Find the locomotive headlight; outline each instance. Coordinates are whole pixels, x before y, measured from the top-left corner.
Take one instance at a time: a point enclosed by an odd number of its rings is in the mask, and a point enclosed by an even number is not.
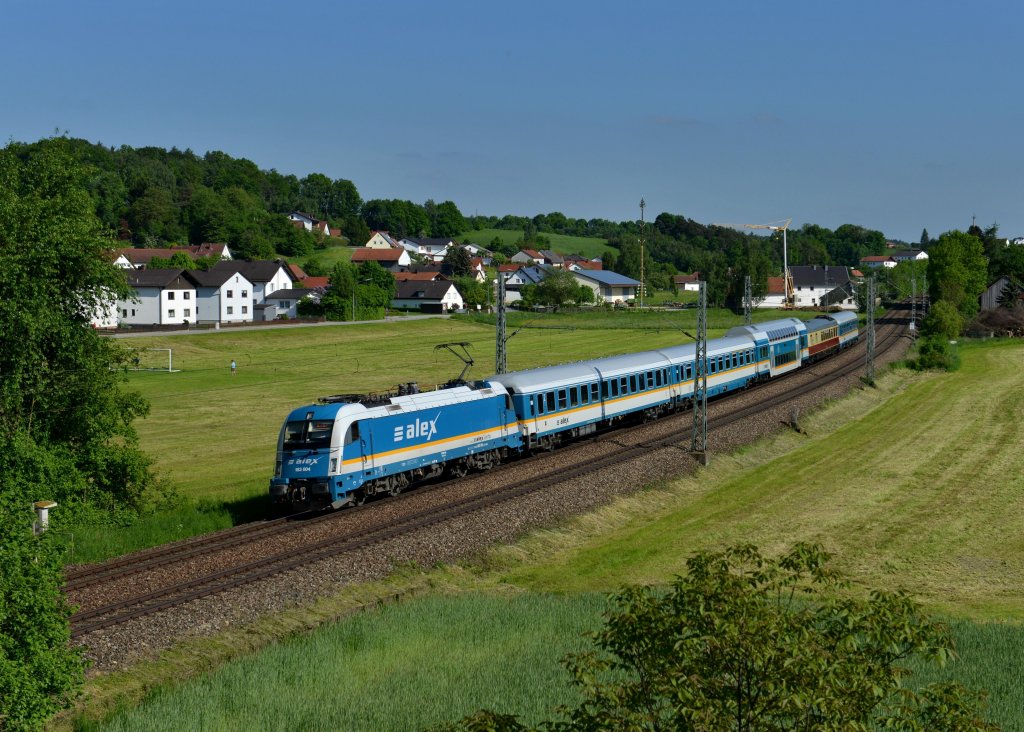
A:
[[[282,460],[277,458],[275,465],[275,477],[281,477],[282,471]]]

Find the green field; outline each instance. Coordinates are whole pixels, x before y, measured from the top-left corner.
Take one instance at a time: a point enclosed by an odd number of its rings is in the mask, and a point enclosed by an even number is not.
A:
[[[301,267],[304,267],[309,260],[315,259],[321,262],[328,271],[332,270],[338,262],[350,262],[356,247],[344,246],[331,246],[322,250],[316,250],[311,254],[307,256],[289,258]]]
[[[961,346],[962,368],[953,374],[921,374],[900,370],[881,376],[878,389],[864,389],[801,419],[806,435],[784,432],[730,455],[718,455],[696,478],[683,478],[627,498],[561,527],[542,531],[466,567],[415,574],[423,587],[445,586],[446,596],[412,600],[321,629],[174,688],[162,688],[138,708],[117,715],[110,729],[190,728],[242,729],[255,723],[270,729],[412,729],[483,706],[522,713],[532,722],[553,704],[573,701],[557,659],[580,646],[579,633],[598,624],[602,594],[627,582],[664,583],[681,570],[691,551],[748,540],[773,553],[801,540],[819,541],[834,553],[836,565],[853,580],[853,592],[904,587],[930,611],[951,619],[961,658],[945,670],[924,672],[921,682],[950,677],[990,690],[992,717],[1007,729],[1024,729],[1024,687],[1019,660],[1024,648],[1024,597],[1019,590],[1024,582],[1024,460],[1018,436],[1024,409],[1024,344],[996,342]],[[335,684],[316,686],[316,668]],[[181,667],[163,677],[180,679]]]
[[[131,348],[171,348],[176,372],[130,372],[128,386],[139,391],[151,404],[150,416],[136,423],[143,449],[154,458],[159,477],[186,501],[173,510],[164,510],[120,530],[78,528],[68,540],[74,562],[91,561],[265,516],[267,487],[272,469],[279,428],[289,410],[328,394],[379,391],[413,380],[428,388],[457,376],[463,366],[450,353],[433,348],[439,343],[465,341],[477,363],[467,378],[487,377],[494,369],[494,316],[470,315],[453,318],[310,327],[209,331],[195,334],[124,339],[120,342]],[[513,370],[667,346],[690,341],[685,332],[695,332],[695,311],[588,310],[570,312],[508,315],[510,332],[519,331],[509,342],[508,365]],[[709,311],[709,336],[717,336],[743,319],[726,310]],[[778,317],[777,311],[756,312],[757,319]],[[232,378],[228,366],[233,359],[238,363],[237,375]]]
[[[576,253],[589,258],[599,257],[607,252],[617,252],[614,248],[608,246],[607,240],[593,237],[580,237],[557,234],[544,233],[551,243],[550,249],[559,253],[566,254]],[[461,242],[471,241],[488,249],[495,236],[505,243],[515,245],[523,239],[523,231],[518,231],[495,229],[484,229],[465,232],[456,238]]]

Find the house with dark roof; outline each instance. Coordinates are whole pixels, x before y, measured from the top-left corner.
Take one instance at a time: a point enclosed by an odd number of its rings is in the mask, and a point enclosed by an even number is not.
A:
[[[443,313],[464,308],[464,301],[454,283],[450,281],[443,280],[430,282],[408,281],[398,282],[396,295],[392,302],[392,307],[402,309],[419,310],[423,312]]]
[[[844,309],[857,310],[856,300],[851,283],[849,269],[844,266],[814,265],[795,265],[789,267],[793,290],[792,294],[793,306],[799,308],[838,307]],[[838,288],[842,288],[841,292],[829,295]]]
[[[221,270],[243,275],[252,285],[252,305],[262,304],[267,295],[278,290],[294,287],[294,282],[286,263],[275,260],[262,260],[253,262],[237,261],[226,261],[218,262],[210,271]]]
[[[127,274],[128,284],[133,288],[135,295],[132,299],[118,301],[119,323],[131,325],[182,325],[196,321],[196,286],[181,269],[130,270]]]
[[[918,249],[908,249],[906,250],[898,250],[890,253],[890,255],[897,264],[904,261],[924,261],[928,259],[928,255],[925,251]]]
[[[585,271],[581,270],[573,272],[574,277],[583,285],[591,288],[594,292],[595,302],[599,304],[606,303],[618,304],[632,301],[636,298],[641,282],[609,270],[597,270]]]
[[[341,232],[337,229],[331,229],[326,221],[320,220],[307,213],[298,211],[294,211],[287,216],[294,226],[315,233],[319,233],[329,237],[341,237]]]
[[[254,321],[252,294],[254,286],[242,273],[231,268],[216,266],[207,271],[195,270],[186,272],[185,276],[196,285],[196,322],[229,324]]]
[[[519,265],[513,272],[499,272],[505,279],[505,303],[512,303],[522,300],[522,288],[527,285],[538,285],[547,274],[547,270],[541,266],[537,265],[525,266]]]
[[[309,298],[319,302],[319,294],[310,288],[301,288],[289,288],[278,290],[266,296],[264,304],[263,315],[264,319],[269,320],[284,318],[298,318],[297,308],[299,301]]]

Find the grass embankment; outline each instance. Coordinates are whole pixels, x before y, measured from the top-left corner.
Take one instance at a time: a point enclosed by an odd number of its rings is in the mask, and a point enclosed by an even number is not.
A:
[[[449,719],[481,706],[522,713],[532,721],[544,706],[572,700],[557,659],[579,646],[578,631],[600,623],[598,595],[629,582],[664,583],[681,570],[690,551],[750,540],[771,551],[801,540],[822,541],[857,587],[906,588],[930,610],[952,618],[961,658],[942,672],[927,672],[920,681],[946,675],[989,690],[993,717],[1008,729],[1024,729],[1024,685],[1018,661],[1024,649],[1024,597],[1020,592],[1024,554],[1022,456],[1016,429],[1024,410],[1024,345],[997,343],[962,347],[963,365],[958,373],[917,375],[902,370],[882,376],[878,390],[864,390],[801,419],[807,435],[782,433],[730,456],[717,455],[698,478],[675,481],[629,498],[558,529],[538,533],[515,546],[495,551],[480,566],[399,575],[395,584],[417,577],[421,589],[439,585],[466,595],[418,600],[329,627],[155,696],[115,719],[113,729],[157,729],[162,720],[173,719],[175,728],[234,727],[236,713],[267,728],[311,728],[344,726],[350,729],[411,729],[437,721],[439,698]],[[156,662],[130,682],[171,683],[185,674]],[[377,695],[360,677],[367,676],[388,688]],[[308,675],[322,662],[324,674]],[[296,715],[280,716],[287,705]]]
[[[615,249],[609,246],[606,239],[591,237],[581,237],[557,234],[543,233],[550,243],[546,249],[566,254],[574,253],[590,258],[601,257],[605,252],[618,253]],[[489,248],[494,239],[498,238],[505,244],[517,245],[522,241],[523,235],[522,231],[495,229],[483,229],[466,232],[457,237],[458,241],[463,242],[468,240],[482,247]]]

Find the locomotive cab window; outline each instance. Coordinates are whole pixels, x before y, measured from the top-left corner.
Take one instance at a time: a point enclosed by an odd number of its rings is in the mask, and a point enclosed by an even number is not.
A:
[[[359,422],[354,422],[346,431],[344,442],[345,446],[351,444],[359,439]]]

